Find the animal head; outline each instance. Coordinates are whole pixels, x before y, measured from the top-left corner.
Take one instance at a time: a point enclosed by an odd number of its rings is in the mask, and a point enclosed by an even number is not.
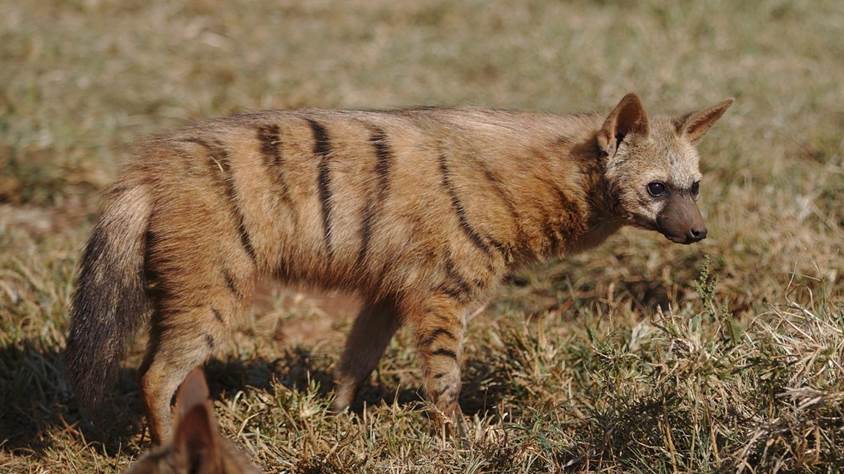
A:
[[[730,98],[710,107],[675,117],[658,116],[649,118],[638,96],[632,93],[625,96],[607,117],[597,136],[598,145],[606,155],[606,175],[622,212],[629,223],[639,227],[660,232],[671,241],[688,245],[706,238],[707,231],[703,218],[697,206],[701,177],[698,165],[699,157],[696,147],[697,143],[734,101]]]
[[[129,467],[126,474],[166,474],[189,473],[207,474],[246,473],[259,472],[240,452],[218,433],[209,396],[209,392],[202,370],[197,367],[186,377],[176,394],[175,413],[177,420],[174,438],[171,444],[157,448],[145,454]]]

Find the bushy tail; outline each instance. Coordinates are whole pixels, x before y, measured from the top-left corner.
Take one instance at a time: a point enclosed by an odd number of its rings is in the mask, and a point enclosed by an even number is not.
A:
[[[81,260],[77,284],[72,303],[70,327],[66,352],[66,368],[69,381],[76,393],[80,408],[89,414],[96,413],[101,406],[104,396],[113,384],[120,363],[130,338],[144,320],[149,308],[144,286],[144,260],[146,235],[151,209],[151,200],[145,185],[116,185],[106,196],[105,207],[87,243]]]

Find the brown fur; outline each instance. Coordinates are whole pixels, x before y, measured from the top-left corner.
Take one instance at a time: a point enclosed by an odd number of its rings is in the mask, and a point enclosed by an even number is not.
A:
[[[245,457],[240,451],[218,433],[204,375],[201,369],[194,369],[188,375],[177,391],[175,407],[177,418],[174,440],[143,455],[128,468],[126,474],[177,474],[181,473],[216,474],[246,474],[260,472]]]
[[[271,274],[281,280],[357,290],[367,302],[355,323],[337,370],[337,409],[346,407],[377,362],[394,332],[404,322],[414,325],[426,392],[444,416],[459,418],[460,365],[464,316],[484,301],[505,273],[513,266],[593,248],[625,224],[660,230],[657,218],[667,203],[647,196],[646,184],[657,178],[677,192],[685,192],[699,176],[696,153],[690,141],[717,119],[729,103],[679,118],[647,116],[637,96],[628,94],[607,118],[597,114],[564,116],[472,109],[419,109],[384,112],[338,111],[269,111],[210,121],[148,141],[110,194],[106,210],[91,240],[108,242],[102,251],[86,254],[75,302],[69,348],[70,371],[83,403],[99,401],[101,393],[84,374],[87,370],[105,374],[109,362],[98,358],[96,347],[113,347],[116,355],[135,326],[124,321],[116,330],[112,321],[140,320],[141,314],[121,314],[97,306],[118,299],[119,287],[108,300],[91,299],[94,292],[110,283],[85,284],[98,271],[132,291],[142,282],[149,287],[152,304],[151,342],[143,370],[142,389],[155,441],[170,439],[170,397],[186,373],[207,359],[231,322],[250,303],[257,278]],[[122,242],[143,242],[142,247],[118,248]]]

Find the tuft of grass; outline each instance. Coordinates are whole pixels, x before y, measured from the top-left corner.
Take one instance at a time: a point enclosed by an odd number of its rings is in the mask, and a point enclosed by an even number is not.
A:
[[[0,2],[0,292],[0,472],[117,472],[148,447],[136,380],[145,337],[141,335],[113,393],[115,434],[105,441],[87,440],[61,369],[68,303],[79,253],[96,211],[98,191],[115,178],[126,147],[139,136],[199,118],[262,108],[472,105],[563,112],[606,109],[631,89],[642,95],[649,110],[689,110],[735,95],[737,103],[701,144],[702,200],[711,236],[699,245],[680,248],[641,231],[625,230],[597,250],[514,272],[484,314],[472,320],[465,350],[462,406],[468,417],[469,437],[466,447],[443,438],[429,423],[409,334],[401,331],[350,413],[330,415],[331,372],[351,320],[345,304],[292,289],[270,288],[207,368],[221,429],[268,472],[555,472],[564,471],[657,472],[835,472],[844,467],[844,284],[844,177],[843,104],[844,6],[835,0],[673,2],[662,0],[634,2],[376,1],[112,1],[114,0]]]

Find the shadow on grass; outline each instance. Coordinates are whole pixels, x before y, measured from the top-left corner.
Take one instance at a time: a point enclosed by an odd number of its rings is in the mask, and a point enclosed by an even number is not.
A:
[[[51,446],[51,440],[54,432],[61,429],[72,436],[83,436],[88,440],[101,445],[106,452],[115,452],[125,445],[127,440],[142,427],[141,407],[137,390],[137,371],[133,369],[120,369],[112,395],[102,412],[97,414],[98,419],[110,421],[106,430],[85,422],[77,407],[64,376],[63,351],[57,348],[42,349],[38,343],[28,340],[0,348],[0,438],[0,452],[38,455]]]
[[[63,351],[57,348],[42,349],[38,343],[30,340],[0,348],[0,453],[38,456],[51,447],[52,438],[58,430],[74,437],[84,437],[95,449],[113,455],[125,449],[129,440],[145,429],[145,418],[139,390],[139,371],[133,367],[120,369],[116,383],[102,410],[95,414],[95,424],[90,422],[90,418],[81,414],[64,376]],[[249,387],[271,392],[273,379],[297,391],[306,391],[309,379],[318,382],[321,393],[327,396],[333,389],[330,372],[313,361],[309,352],[299,349],[272,361],[260,358],[249,360],[212,360],[205,366],[213,398],[220,398]]]
[[[64,395],[60,386],[60,371],[58,363],[61,355],[56,351],[41,351],[28,341],[23,343],[0,348],[0,416],[0,438],[3,442],[1,451],[11,451],[21,448],[36,448],[43,443],[40,434],[46,429],[59,423]]]
[[[627,307],[634,311],[643,312],[650,312],[660,308],[664,311],[668,310],[670,306],[677,306],[678,301],[682,300],[679,287],[670,285],[656,279],[630,277],[612,281],[612,304]],[[593,280],[588,280],[580,285],[576,290],[577,296],[571,300],[578,307],[610,309],[608,300],[609,284],[605,278],[597,278]]]
[[[396,404],[401,407],[406,408],[413,406],[421,406],[420,404],[425,402],[424,392],[421,387],[412,387],[402,388],[378,383],[374,384],[368,383],[362,386],[355,401],[350,407],[351,410],[359,415],[363,413],[364,404],[369,407],[383,404],[388,405]]]
[[[63,352],[55,348],[43,350],[31,341],[0,348],[0,452],[39,455],[51,447],[51,440],[57,430],[74,437],[84,437],[95,449],[113,455],[125,449],[130,439],[146,429],[139,389],[139,372],[133,368],[121,369],[114,389],[102,412],[96,414],[97,424],[92,424],[79,411],[63,375]],[[226,398],[243,389],[250,388],[272,393],[274,381],[300,393],[308,390],[309,383],[316,382],[320,395],[328,398],[333,396],[334,385],[329,362],[323,359],[315,360],[310,351],[298,347],[275,359],[225,360],[213,359],[206,364],[206,372],[213,399]],[[489,377],[489,368],[480,360],[466,360],[466,375],[472,377],[464,383],[461,405],[468,415],[487,415],[493,411],[501,397],[496,391],[482,387],[480,381]],[[364,385],[351,409],[360,415],[364,405],[397,404],[404,407],[421,406],[425,399],[421,387],[402,387],[375,381]],[[101,420],[108,420],[107,426]]]
[[[274,376],[276,381],[293,390],[306,391],[310,380],[318,384],[318,393],[327,399],[333,396],[335,386],[330,368],[330,363],[326,360],[315,361],[310,351],[302,348],[295,348],[283,356],[258,368],[250,362],[251,374],[247,368],[238,375],[216,371],[215,364],[209,365],[208,372],[210,377],[220,376],[224,392],[229,388],[251,386],[271,390],[270,378]],[[467,358],[462,362],[463,381],[460,399],[460,405],[466,415],[476,415],[483,416],[496,415],[499,403],[506,395],[507,380],[499,380],[500,373],[483,358]],[[390,405],[395,404],[405,409],[412,408],[424,409],[424,405],[427,401],[423,387],[416,385],[404,385],[391,381],[383,381],[378,377],[371,377],[361,387],[350,409],[353,413],[362,414],[364,406]],[[230,370],[235,363],[228,363],[226,370]],[[239,376],[242,380],[232,380],[231,376]],[[211,382],[213,391],[215,382]]]
[[[285,354],[273,360],[226,361],[212,360],[205,366],[212,395],[216,398],[249,386],[272,393],[273,381],[293,390],[301,392],[308,390],[309,383],[316,383],[319,395],[327,399],[333,396],[335,386],[331,367],[332,361],[320,356],[314,356],[310,350],[300,347],[285,351]],[[424,400],[420,389],[412,387],[404,388],[375,381],[364,383],[350,409],[358,414],[362,413],[364,404],[368,406],[397,403],[402,407]]]
[[[502,373],[491,364],[489,359],[479,358],[467,358],[463,363],[463,382],[460,399],[460,404],[464,414],[471,416],[477,415],[481,417],[495,416],[499,414],[499,404],[506,398],[508,382],[501,379]]]
[[[213,398],[225,397],[246,387],[252,387],[272,393],[273,381],[293,390],[303,392],[307,390],[309,383],[315,382],[318,388],[318,394],[326,399],[333,397],[335,386],[329,360],[321,357],[316,358],[309,350],[299,347],[286,352],[283,356],[273,360],[225,361],[213,360],[207,364],[206,369]],[[465,414],[484,416],[494,414],[499,403],[504,397],[503,389],[504,383],[488,383],[496,376],[494,368],[484,359],[470,358],[463,362],[464,379],[461,393],[460,402]],[[390,405],[395,404],[403,408],[420,407],[427,401],[421,386],[403,386],[397,383],[386,382],[374,377],[363,384],[350,408],[353,413],[361,414],[364,406]]]

